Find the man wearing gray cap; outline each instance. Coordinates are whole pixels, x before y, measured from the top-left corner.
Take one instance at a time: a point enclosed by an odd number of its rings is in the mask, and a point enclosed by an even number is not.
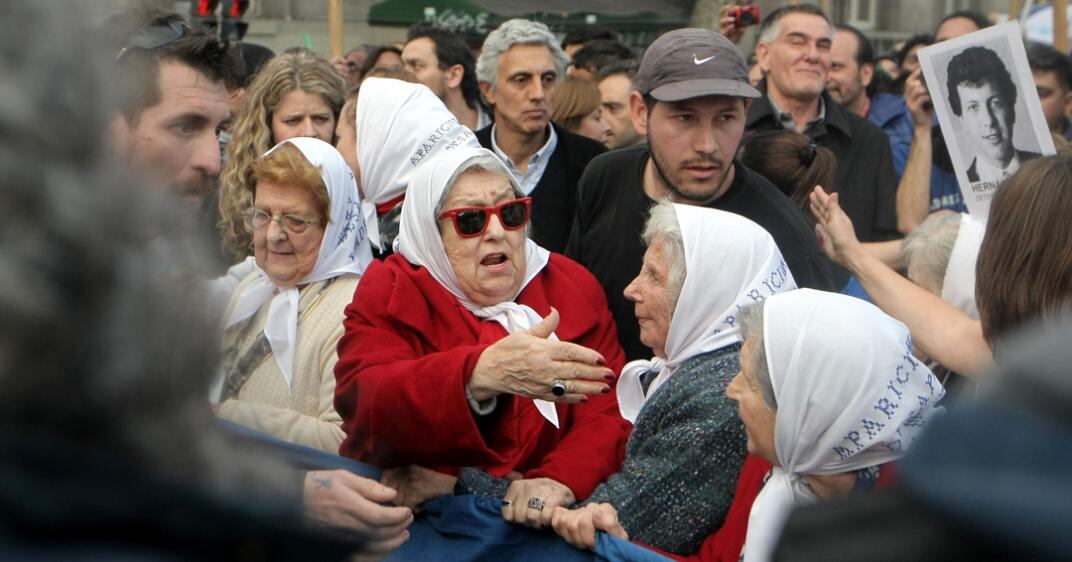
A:
[[[641,268],[644,249],[640,236],[650,205],[667,197],[678,203],[700,205],[733,212],[753,220],[771,233],[799,286],[833,291],[829,261],[819,248],[809,222],[796,206],[768,181],[735,160],[751,100],[761,94],[749,84],[744,56],[732,43],[714,31],[699,29],[678,29],[660,36],[647,50],[637,74],[629,102],[631,117],[638,132],[646,135],[648,144],[613,151],[591,160],[578,186],[578,206],[566,254],[591,270],[603,286],[618,327],[619,338],[630,360],[651,357],[652,352],[641,343],[633,305],[623,295],[623,290]]]

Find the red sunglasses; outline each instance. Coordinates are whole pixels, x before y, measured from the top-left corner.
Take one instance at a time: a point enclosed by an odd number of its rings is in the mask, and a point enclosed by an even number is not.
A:
[[[450,217],[456,232],[461,238],[468,238],[480,236],[487,230],[490,214],[497,215],[503,228],[507,230],[516,230],[522,228],[528,223],[531,211],[531,197],[523,197],[503,202],[493,207],[466,207],[453,209],[442,212],[438,217],[439,221]]]

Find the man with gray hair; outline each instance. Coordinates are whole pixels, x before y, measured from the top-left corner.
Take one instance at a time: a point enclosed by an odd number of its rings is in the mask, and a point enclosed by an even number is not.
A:
[[[532,197],[532,239],[550,251],[563,252],[569,236],[575,208],[577,182],[590,160],[606,150],[602,144],[561,129],[550,122],[551,98],[560,79],[564,75],[568,59],[545,24],[521,19],[513,19],[503,23],[486,38],[476,66],[476,73],[483,96],[493,108],[495,123],[475,133],[479,142],[500,157],[518,180],[525,195]]]
[[[896,193],[897,177],[894,170],[889,138],[876,125],[842,107],[825,90],[832,61],[834,29],[825,13],[819,7],[809,4],[784,6],[771,12],[761,25],[756,50],[757,60],[766,77],[759,87],[763,94],[748,110],[747,127],[748,131],[788,129],[807,135],[819,145],[829,149],[837,156],[838,166],[834,189],[838,192],[841,205],[852,221],[859,239],[866,242],[897,238]],[[848,273],[838,270],[843,285]]]

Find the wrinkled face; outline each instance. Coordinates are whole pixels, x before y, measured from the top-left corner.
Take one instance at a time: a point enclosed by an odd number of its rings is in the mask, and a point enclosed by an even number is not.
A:
[[[444,99],[447,92],[446,73],[439,68],[439,63],[435,50],[435,43],[431,38],[421,37],[407,43],[404,47],[402,53],[402,60],[406,69],[413,73],[419,81],[428,87],[439,99]]]
[[[306,227],[303,233],[297,234],[288,233],[281,228],[279,220],[273,220],[262,228],[254,228],[254,255],[257,264],[275,285],[282,288],[291,287],[300,283],[315,267],[324,233],[323,217],[319,216],[311,193],[308,188],[293,184],[283,184],[261,181],[257,183],[253,206],[255,210],[262,210],[276,219],[286,215],[317,223]]]
[[[666,358],[665,346],[670,327],[671,313],[671,297],[669,287],[669,267],[664,251],[663,236],[656,236],[644,255],[641,271],[623,291],[625,297],[634,303],[634,311],[639,325],[641,342],[652,349],[656,356]]]
[[[604,117],[602,107],[597,107],[597,109],[586,116],[581,122],[576,132],[580,135],[584,136],[602,143],[605,143],[609,137],[611,130]]]
[[[774,465],[779,466],[775,445],[775,431],[776,413],[770,410],[765,403],[760,390],[755,381],[754,374],[754,347],[752,338],[746,340],[740,351],[740,361],[741,369],[731,382],[726,391],[727,397],[737,402],[739,416],[744,425],[749,453],[763,458]]]
[[[446,217],[438,222],[446,254],[463,292],[470,301],[481,306],[488,306],[512,300],[519,290],[525,275],[525,229],[505,230],[497,214],[491,214],[484,234],[474,237],[464,238],[458,235],[450,218]],[[466,207],[491,207],[516,197],[508,178],[498,173],[476,170],[471,170],[460,175],[450,192],[443,207],[444,211]]]
[[[121,116],[116,118],[112,130],[114,147],[118,156],[125,161],[133,172],[149,183],[168,187],[185,201],[195,206],[212,190],[214,181],[220,170],[220,154],[218,130],[229,114],[227,92],[222,82],[213,82],[204,75],[186,64],[164,60],[159,65],[160,102],[143,110],[135,123],[131,123]]]
[[[865,89],[871,78],[870,74],[871,68],[868,66],[860,67],[855,58],[859,45],[857,37],[852,32],[837,31],[831,50],[831,64],[827,79],[826,88],[832,98],[839,103],[846,106],[850,106],[857,102],[861,96],[866,95]]]
[[[1008,163],[1013,156],[1012,135],[1012,128],[1014,120],[1014,109],[1008,100],[1003,99],[989,82],[978,85],[959,84],[957,90],[961,104],[961,112],[960,121],[967,137],[976,154],[1001,167]]]
[[[1065,109],[1068,103],[1072,98],[1072,93],[1064,89],[1057,77],[1056,72],[1048,71],[1034,71],[1033,76],[1035,85],[1049,130],[1062,135],[1065,123]]]
[[[785,15],[777,23],[780,32],[772,43],[757,43],[756,53],[758,62],[766,74],[768,87],[791,99],[813,99],[820,95],[824,88],[831,63],[831,49],[833,34],[830,26],[823,17],[811,14],[794,13]]]
[[[357,183],[363,197],[363,188],[361,187],[360,168],[357,156],[358,151],[356,128],[356,123],[342,117],[348,115],[352,105],[356,103],[355,99],[346,103],[340,113],[340,118],[335,130],[336,144],[336,148],[341,154],[353,172]]]
[[[272,127],[273,143],[278,143],[295,137],[308,137],[317,138],[330,144],[333,140],[332,136],[335,129],[335,118],[330,106],[319,94],[312,93],[297,89],[285,94],[272,112]]]
[[[507,127],[522,134],[531,135],[544,131],[550,119],[550,107],[551,99],[559,77],[552,53],[545,45],[513,45],[500,57],[496,84],[493,89],[486,83],[480,83],[486,99],[494,106],[496,123],[501,127]]]
[[[631,145],[642,139],[634,127],[629,112],[629,96],[632,89],[632,81],[626,74],[615,74],[608,77],[599,82],[599,89],[601,94],[603,117],[609,126],[610,130],[606,143],[608,147],[612,149]]]
[[[676,102],[656,102],[647,116],[647,137],[658,181],[678,200],[706,203],[716,196],[732,168],[732,162],[744,131],[747,103],[741,98],[722,96],[708,96]],[[634,106],[634,111],[647,111],[642,103]]]

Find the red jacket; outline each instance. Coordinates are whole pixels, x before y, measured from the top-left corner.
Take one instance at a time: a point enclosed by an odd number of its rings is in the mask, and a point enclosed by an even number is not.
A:
[[[679,556],[643,545],[672,559],[681,562],[738,562],[745,544],[747,529],[752,507],[763,487],[767,476],[772,467],[771,463],[758,456],[748,454],[743,464],[733,501],[721,528],[707,537],[701,547],[699,552],[690,556]],[[896,464],[892,462],[882,465],[878,480],[874,483],[876,488],[888,488],[896,481]]]
[[[508,334],[498,323],[480,320],[467,310],[423,268],[415,267],[396,254],[367,268],[356,291],[354,301],[346,308],[345,333],[339,342],[335,404],[347,435],[340,447],[340,454],[385,468],[410,464],[441,468],[481,467],[498,478],[517,470],[527,478],[548,477],[567,485],[579,500],[588,496],[596,485],[619,468],[630,426],[618,413],[615,393],[591,397],[584,405],[557,405],[561,429],[556,429],[541,416],[530,399],[500,394],[495,412],[483,418],[473,414],[463,391],[483,349]],[[548,266],[527,285],[516,300],[547,316],[552,306],[561,313],[556,336],[599,351],[617,374],[625,362],[602,288],[587,270],[562,255],[552,254]]]

